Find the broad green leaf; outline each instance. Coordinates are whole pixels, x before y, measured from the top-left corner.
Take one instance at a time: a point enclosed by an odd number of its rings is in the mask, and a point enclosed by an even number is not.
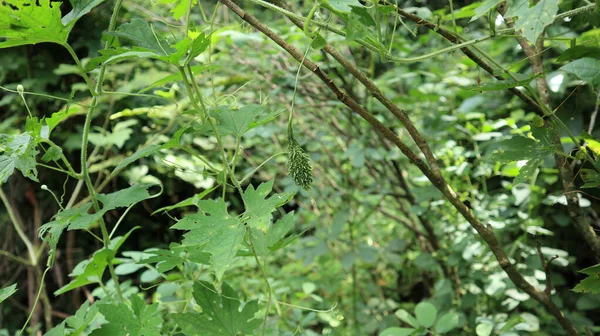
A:
[[[351,0],[319,0],[321,3],[327,7],[330,7],[335,11],[339,13],[347,13],[351,11],[353,7],[362,7],[361,3],[357,1]]]
[[[65,120],[71,117],[76,115],[85,114],[86,110],[82,106],[74,104],[71,104],[67,111],[66,106],[62,109],[57,112],[52,113],[51,117],[44,119],[48,127],[50,132],[60,123]],[[83,101],[82,105],[90,101]]]
[[[381,336],[409,336],[413,334],[416,330],[417,329],[411,328],[406,328],[392,327],[384,330],[378,335]]]
[[[240,137],[250,129],[250,125],[254,121],[256,117],[264,111],[264,107],[260,105],[248,105],[236,110],[224,109],[220,109],[211,113],[212,116],[219,121],[218,128],[221,135],[233,135],[237,137]]]
[[[450,331],[454,329],[458,326],[459,320],[459,315],[453,312],[449,312],[445,314],[436,322],[435,327],[436,332],[441,333],[445,333]]]
[[[63,321],[63,322],[53,328],[43,335],[46,336],[62,336],[69,335],[65,330],[65,321]]]
[[[506,12],[504,16],[508,18],[513,17],[517,17],[521,16],[523,12],[529,8],[529,0],[511,0],[508,6],[508,10]]]
[[[477,325],[476,330],[476,335],[479,336],[489,336],[492,334],[494,326],[491,324],[485,323],[481,323]]]
[[[105,133],[97,133],[93,132],[89,134],[89,141],[95,145],[104,147],[109,146],[115,146],[119,148],[122,148],[126,141],[129,140],[134,131],[130,128],[139,122],[135,119],[130,119],[115,124],[111,132],[106,131]]]
[[[138,295],[131,295],[131,309],[123,303],[113,304],[108,304],[98,303],[98,309],[108,322],[92,332],[89,336],[161,336],[160,332],[163,321],[158,310],[158,303],[147,305]]]
[[[76,21],[83,16],[91,11],[95,7],[102,3],[105,0],[70,0],[72,6],[72,10],[63,17],[61,21],[64,26],[67,26]]]
[[[223,283],[222,288],[222,295],[219,295],[217,291],[213,285],[207,282],[199,281],[194,284],[193,289],[193,295],[196,303],[202,307],[202,313],[184,313],[171,315],[183,330],[184,333],[189,336],[197,336],[246,335],[253,334],[253,331],[262,323],[262,319],[256,319],[255,316],[258,310],[258,305],[257,301],[251,301],[244,304],[243,308],[240,312],[240,301],[237,294],[227,283]]]
[[[131,205],[146,199],[150,198],[150,194],[148,193],[148,189],[154,185],[141,183],[132,186],[128,188],[120,190],[116,192],[108,194],[99,194],[97,197],[100,202],[102,202],[102,211],[106,212],[107,211],[120,207],[127,207]]]
[[[415,308],[415,312],[416,318],[420,325],[424,327],[428,328],[433,326],[437,317],[437,311],[436,307],[432,304],[428,302],[420,302]]]
[[[41,158],[43,162],[57,161],[61,158],[62,154],[62,150],[59,146],[51,145],[47,150],[45,154]]]
[[[68,317],[65,321],[68,326],[74,330],[70,335],[80,335],[87,328],[97,315],[98,311],[98,307],[95,305],[90,306],[89,301],[86,300],[79,308],[74,315]]]
[[[64,25],[61,22],[60,2],[52,2],[49,0],[5,0],[0,3],[0,39],[7,39],[0,42],[0,49],[16,46],[49,42],[61,44],[65,44],[70,31],[73,26],[74,22]]]
[[[571,62],[567,64],[560,68],[560,69],[568,72],[573,74],[582,80],[589,82],[592,86],[596,87],[600,87],[600,60],[588,57],[584,57]]]
[[[484,15],[491,10],[497,6],[502,0],[485,0],[480,6],[475,9],[475,15],[471,18],[470,22],[474,21]]]
[[[529,183],[532,178],[534,177],[538,167],[543,163],[543,158],[532,159],[528,160],[526,164],[522,167],[521,167],[519,171],[519,175],[514,179],[514,184],[525,183]]]
[[[108,265],[108,260],[113,259],[116,253],[114,250],[106,249],[101,249],[95,253],[91,258],[83,261],[76,265],[72,272],[69,276],[76,278],[70,282],[53,293],[57,296],[73,289],[93,283],[97,283],[101,281],[105,270]]]
[[[162,146],[155,144],[153,144],[139,149],[134,153],[123,160],[119,162],[119,164],[114,168],[112,174],[122,169],[141,158],[146,157],[158,151]]]
[[[196,57],[205,51],[209,46],[211,41],[210,36],[207,36],[203,33],[201,33],[191,42],[188,55],[187,58],[186,63],[189,63],[190,60]]]
[[[579,271],[580,272],[588,275],[588,277],[584,279],[577,285],[572,290],[576,292],[583,293],[600,294],[600,264],[592,266]]]
[[[395,314],[400,320],[406,323],[415,328],[420,326],[419,322],[409,313],[405,310],[401,309],[397,311],[396,310]]]
[[[19,135],[0,137],[0,185],[6,182],[15,169],[18,169],[24,176],[38,182],[37,175],[36,163],[35,156],[39,153],[35,149],[35,144],[32,140],[32,136],[27,133]]]
[[[581,176],[585,183],[585,184],[580,187],[582,188],[595,188],[599,186],[600,186],[600,173],[592,169],[589,169],[585,168],[581,170]]]
[[[54,258],[58,242],[61,235],[64,230],[68,225],[81,217],[89,216],[88,211],[91,206],[90,202],[81,206],[58,212],[54,217],[54,220],[41,226],[38,233],[40,238],[50,246],[49,254],[48,265],[52,266],[54,262]]]
[[[158,55],[166,56],[172,54],[175,50],[172,49],[166,41],[158,37],[145,20],[135,18],[131,22],[122,24],[113,35],[131,40],[137,46],[144,48],[157,54]]]
[[[522,34],[530,43],[535,43],[538,37],[542,34],[546,27],[553,22],[554,18],[558,11],[558,0],[541,0],[533,6],[524,10],[519,14],[519,18],[516,22],[515,30],[522,30]]]
[[[14,294],[17,290],[17,285],[16,283],[7,287],[0,289],[0,303],[1,303],[7,299],[9,297]]]
[[[521,136],[516,135],[511,138],[501,142],[501,150],[493,157],[497,160],[504,162],[510,161],[543,159],[546,157],[555,153],[556,147],[550,142],[549,135],[550,130],[535,131],[539,133],[537,138],[539,141]]]
[[[229,215],[227,211],[226,205],[222,199],[216,200],[204,200],[197,202],[201,212],[195,214],[187,215],[170,228],[190,231],[184,235],[184,245],[188,246],[199,245],[205,245],[204,251],[211,254],[211,263],[219,280],[220,280],[241,247],[245,231],[245,226],[240,223],[238,219]]]
[[[50,247],[48,265],[53,265],[57,244],[62,233],[68,226],[68,230],[86,229],[100,219],[107,212],[115,209],[119,207],[127,207],[140,201],[151,197],[147,190],[154,184],[137,184],[131,187],[109,194],[102,194],[98,195],[98,199],[102,204],[102,208],[96,213],[90,214],[91,203],[86,203],[78,207],[60,211],[55,215],[53,221],[46,223],[39,228],[39,236],[44,241],[48,243]]]
[[[581,58],[586,57],[597,59],[600,59],[600,48],[596,47],[581,45],[576,46],[568,49],[563,52],[556,60],[556,62],[564,62]]]
[[[250,227],[264,231],[268,230],[272,217],[272,212],[278,207],[284,204],[289,200],[289,196],[284,194],[275,194],[268,198],[266,197],[271,193],[274,180],[262,183],[256,190],[252,185],[248,186],[244,193],[243,198],[245,200],[246,208],[243,219]]]

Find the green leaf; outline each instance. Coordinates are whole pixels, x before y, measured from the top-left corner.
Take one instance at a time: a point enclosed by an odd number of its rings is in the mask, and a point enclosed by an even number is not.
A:
[[[416,330],[417,329],[411,328],[406,328],[392,327],[384,330],[378,335],[381,336],[409,336],[413,334]]]
[[[436,307],[432,304],[428,302],[420,302],[415,308],[415,312],[416,318],[420,325],[427,328],[433,326],[435,321],[437,317],[437,311]]]
[[[51,145],[51,147],[47,149],[46,153],[42,156],[42,161],[44,162],[57,161],[61,158],[62,154],[63,153],[61,148],[57,146],[53,145]]]
[[[508,18],[512,17],[516,17],[521,16],[523,12],[529,8],[529,0],[512,0],[508,6],[508,9],[504,16]]]
[[[554,21],[554,18],[558,11],[558,0],[541,0],[532,7],[525,9],[519,14],[518,13],[519,18],[516,22],[515,30],[521,30],[524,37],[532,43],[535,43],[537,39],[542,33],[546,27]]]
[[[327,47],[327,41],[319,34],[317,34],[314,38],[311,43],[311,48],[318,50],[323,49],[326,45]]]
[[[588,57],[584,57],[571,62],[567,64],[560,68],[560,69],[568,72],[573,74],[582,80],[589,82],[592,86],[596,87],[600,86],[600,60]]]
[[[420,326],[419,322],[409,313],[405,310],[401,309],[397,311],[396,310],[395,314],[400,320],[406,323],[415,328]]]
[[[449,312],[445,314],[436,322],[435,327],[436,332],[441,333],[446,333],[454,329],[458,326],[459,320],[459,315],[453,312]]]
[[[486,323],[480,323],[482,324],[478,324],[476,328],[476,335],[479,336],[489,336],[492,334],[494,326],[490,324]]]
[[[519,175],[513,180],[514,184],[525,183],[529,183],[532,178],[534,177],[538,167],[542,164],[544,160],[540,158],[535,158],[537,159],[532,159],[528,160],[526,164],[522,167],[521,167],[519,171]]]
[[[70,0],[72,6],[72,10],[63,17],[61,21],[64,26],[68,26],[70,24],[76,22],[80,18],[91,11],[94,8],[103,2],[105,0]]]
[[[497,6],[497,4],[504,0],[485,0],[480,6],[475,9],[475,14],[471,19],[469,22],[472,22],[484,15],[492,9]]]
[[[14,294],[17,290],[17,285],[16,283],[7,287],[0,289],[0,303],[1,303],[7,299],[9,297]]]
[[[204,33],[200,33],[192,42],[190,45],[189,52],[186,63],[189,63],[190,60],[196,57],[205,51],[209,46],[211,41],[210,36],[206,36]]]
[[[161,336],[160,332],[163,321],[158,310],[158,303],[154,303],[150,305],[146,305],[144,301],[138,295],[131,295],[131,309],[123,303],[113,304],[108,304],[98,303],[98,311],[104,316],[108,323],[101,326],[101,328],[93,331],[89,336]]]
[[[53,293],[57,296],[73,289],[93,283],[97,283],[101,281],[105,270],[108,265],[108,260],[113,259],[116,253],[114,250],[106,249],[102,249],[95,252],[92,258],[83,261],[76,265],[72,272],[69,276],[76,278],[71,282]]]
[[[581,176],[585,183],[585,184],[580,187],[582,188],[595,188],[599,186],[600,186],[600,173],[592,169],[585,168],[581,170]]]
[[[598,47],[589,46],[581,45],[576,46],[568,49],[563,52],[556,60],[556,62],[564,62],[581,58],[588,57],[596,59],[600,59],[600,48]]]
[[[131,22],[122,24],[113,35],[131,40],[136,45],[153,52],[158,55],[166,56],[172,54],[174,51],[165,40],[159,38],[145,20],[135,18]]]
[[[245,231],[245,226],[240,223],[238,219],[229,215],[227,211],[226,205],[222,199],[216,200],[204,200],[197,202],[201,212],[195,214],[187,215],[170,228],[190,231],[184,235],[184,245],[188,246],[199,245],[205,246],[204,251],[211,254],[210,260],[219,281],[241,247]]]
[[[271,193],[274,180],[262,183],[256,190],[252,185],[248,186],[244,193],[243,198],[245,200],[246,210],[243,217],[245,222],[252,228],[258,229],[265,231],[268,229],[271,223],[272,213],[276,208],[288,202],[290,196],[283,194],[275,194],[269,198],[265,198]]]
[[[17,168],[24,176],[38,182],[37,175],[36,162],[35,157],[38,153],[35,149],[35,144],[32,140],[32,136],[27,133],[11,136],[6,136],[6,143],[0,140],[0,184],[1,185],[7,181],[10,176]],[[0,139],[2,140],[2,135],[0,135]]]
[[[74,330],[70,335],[81,335],[88,326],[93,321],[96,316],[98,312],[98,308],[95,304],[90,307],[89,301],[86,300],[79,308],[73,316],[68,317],[65,321],[68,326]]]
[[[60,2],[52,2],[49,0],[5,0],[0,3],[0,39],[7,39],[0,42],[0,49],[3,48],[46,42],[65,44],[70,31],[73,26],[74,22],[64,25],[61,22]]]
[[[251,123],[256,119],[256,117],[264,111],[264,107],[260,105],[248,105],[236,110],[229,110],[231,109],[213,111],[210,115],[219,121],[218,128],[220,135],[233,135],[237,137],[240,137],[246,133],[250,128]]]
[[[202,307],[202,313],[184,313],[171,315],[181,328],[186,335],[191,336],[197,335],[208,336],[213,336],[229,335],[233,336],[242,334],[244,335],[253,334],[253,332],[262,322],[262,320],[254,318],[258,310],[258,305],[257,301],[246,302],[240,312],[240,301],[237,294],[227,283],[223,283],[222,288],[222,295],[219,295],[217,291],[213,285],[207,282],[199,281],[194,284],[193,289],[193,295],[196,303]]]
[[[329,7],[333,10],[339,13],[349,13],[352,9],[354,7],[362,7],[362,6],[359,1],[349,0],[320,0],[320,1],[325,7]]]
[[[131,119],[116,123],[113,128],[112,132],[98,133],[93,132],[89,134],[89,141],[95,145],[104,147],[113,146],[113,145],[121,149],[134,132],[131,126],[135,125],[139,122],[135,119]]]

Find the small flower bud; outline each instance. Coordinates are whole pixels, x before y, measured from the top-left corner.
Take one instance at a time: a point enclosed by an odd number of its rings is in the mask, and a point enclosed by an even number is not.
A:
[[[17,85],[17,90],[20,95],[22,96],[24,92],[24,87],[20,84]]]

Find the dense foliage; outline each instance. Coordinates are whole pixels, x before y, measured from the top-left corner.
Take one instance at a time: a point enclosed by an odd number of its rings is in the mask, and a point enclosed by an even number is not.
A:
[[[600,191],[600,141],[595,127],[600,101],[600,4],[585,0],[509,0],[455,1],[323,0],[307,1],[263,0],[69,0],[5,0],[0,3],[0,279],[0,335],[481,335],[592,335],[600,332]]]

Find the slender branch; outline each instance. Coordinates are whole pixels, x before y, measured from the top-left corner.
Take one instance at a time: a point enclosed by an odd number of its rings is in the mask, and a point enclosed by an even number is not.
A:
[[[37,264],[38,258],[37,260],[35,249],[31,241],[24,232],[21,227],[21,224],[18,220],[16,216],[6,195],[0,186],[0,198],[5,207],[7,212],[16,231],[20,238],[26,246],[29,256],[31,265],[35,266]]]

